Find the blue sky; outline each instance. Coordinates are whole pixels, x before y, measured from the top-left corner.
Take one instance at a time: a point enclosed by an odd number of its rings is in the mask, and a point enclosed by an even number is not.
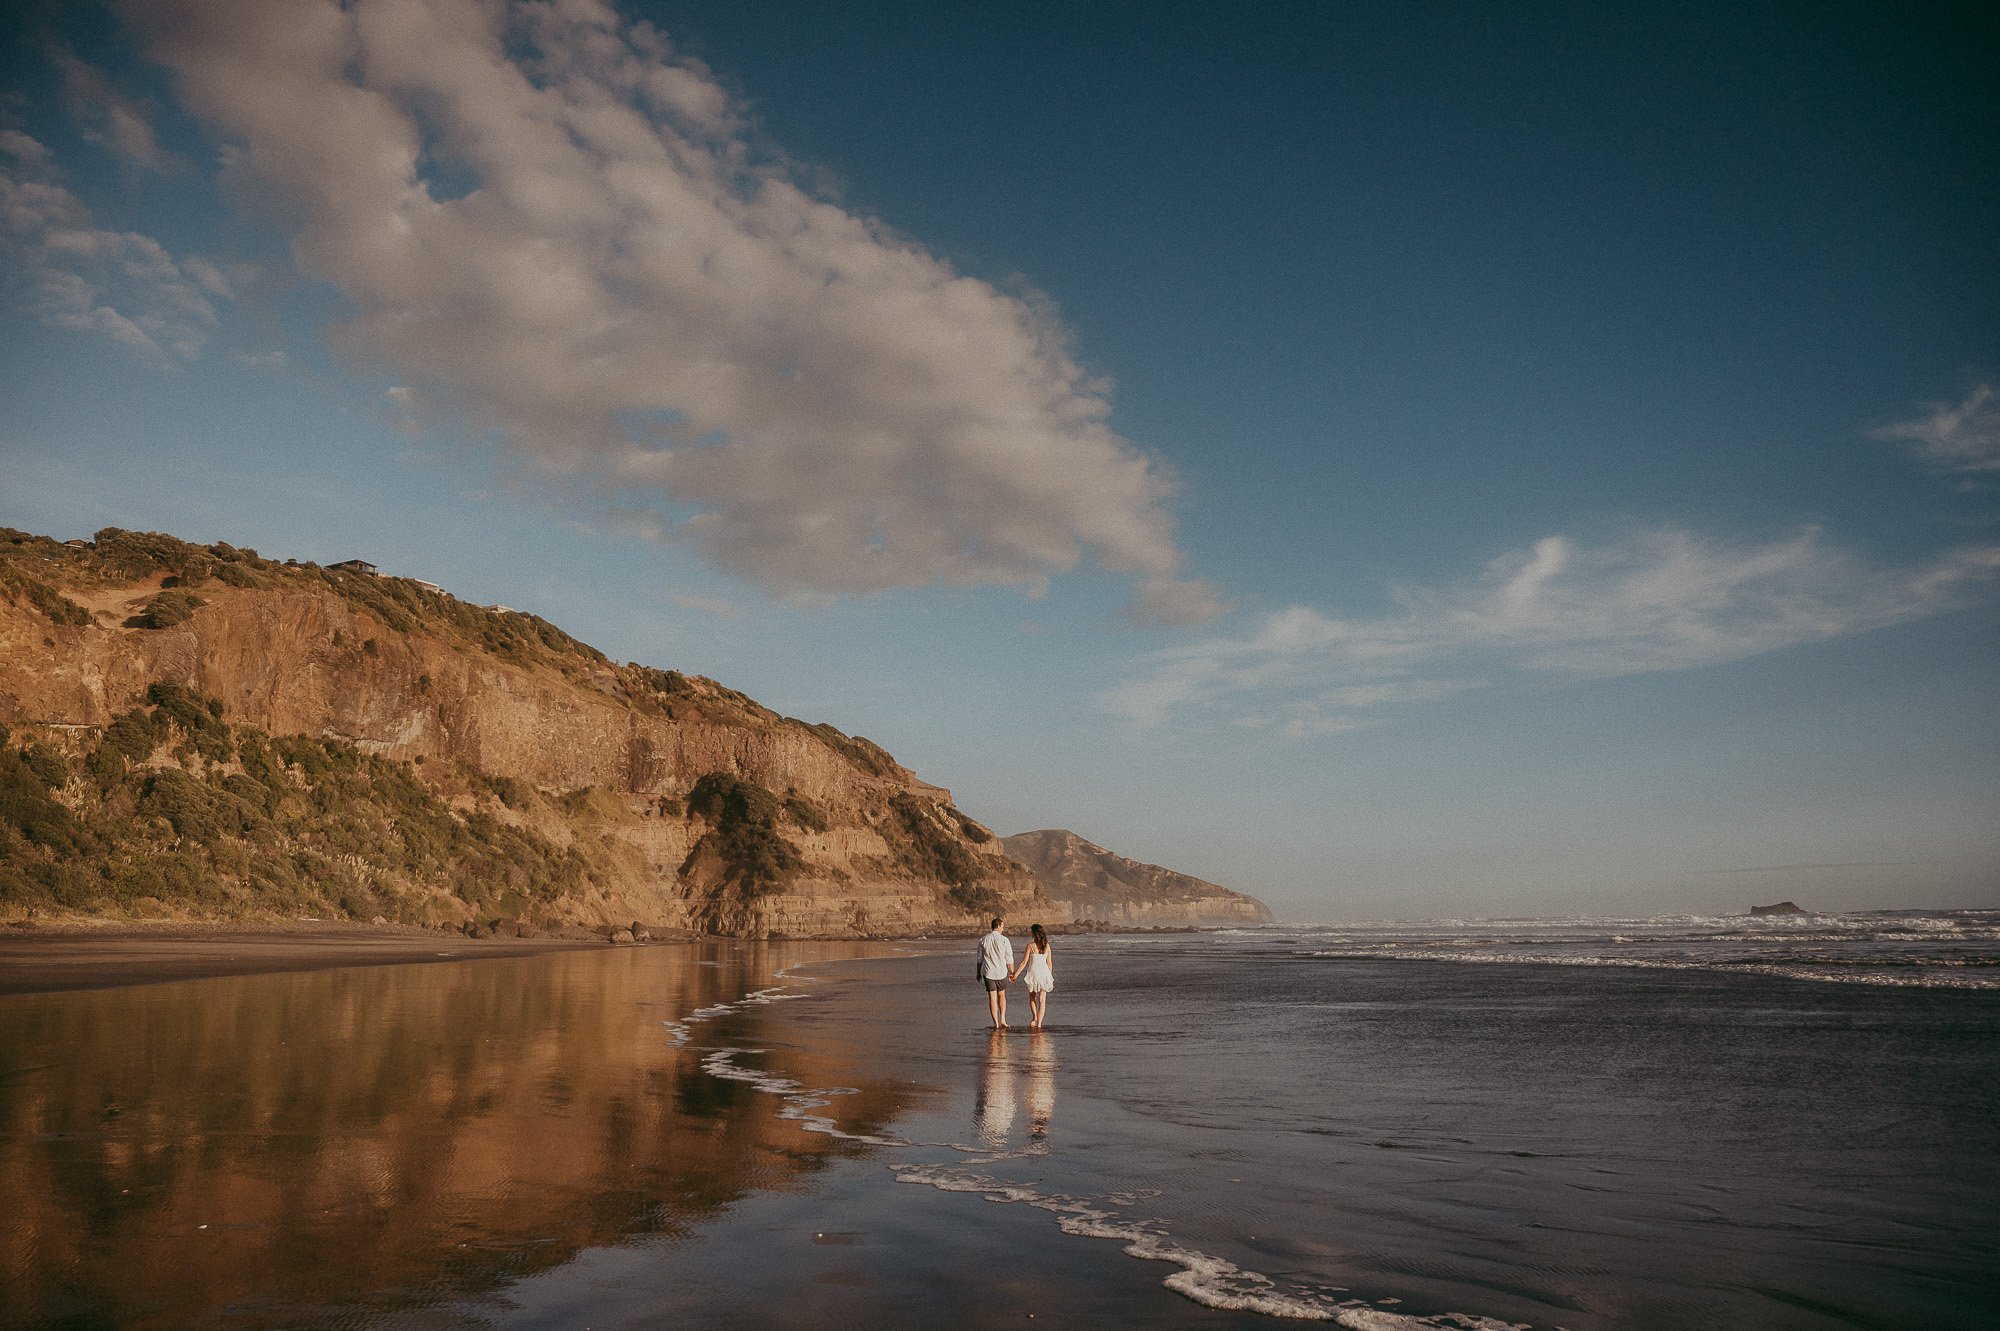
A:
[[[1669,15],[1580,6],[952,7],[389,3],[307,4],[262,24],[215,0],[22,8],[6,31],[0,522],[64,536],[141,526],[322,562],[352,556],[548,616],[618,657],[713,674],[775,707],[874,737],[1001,831],[1065,825],[1118,850],[1261,894],[1292,918],[1733,910],[1786,896],[1819,908],[2000,903],[2000,622],[2000,318],[1994,25],[1967,7],[1679,6]]]

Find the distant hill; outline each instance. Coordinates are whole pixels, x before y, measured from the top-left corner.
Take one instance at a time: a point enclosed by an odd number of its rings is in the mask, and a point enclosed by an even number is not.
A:
[[[1075,920],[1139,926],[1173,926],[1257,923],[1272,920],[1271,910],[1254,898],[1175,871],[1125,858],[1064,829],[1050,829],[1017,834],[1001,839],[1007,854],[1034,872],[1046,896]]]
[[[419,581],[263,558],[250,550],[114,529],[71,543],[0,528],[0,920],[29,912],[267,920],[305,915],[442,924],[499,916],[549,925],[641,922],[743,936],[861,936],[972,928],[996,910],[1052,913],[1033,876],[1006,857],[997,838],[871,741],[781,715],[713,679],[616,662],[535,615],[470,604]]]

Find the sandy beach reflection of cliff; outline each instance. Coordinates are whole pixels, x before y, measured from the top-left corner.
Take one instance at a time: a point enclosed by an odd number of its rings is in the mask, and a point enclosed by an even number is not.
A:
[[[980,1078],[975,1100],[975,1126],[981,1145],[997,1151],[1008,1147],[1023,1103],[1026,1109],[1027,1140],[1032,1144],[1044,1143],[1055,1111],[1057,1060],[1055,1042],[1046,1032],[1027,1033],[991,1031],[980,1067]]]
[[[776,1099],[698,1071],[698,1055],[672,1047],[662,1022],[757,986],[793,956],[762,947],[700,946],[247,977],[0,999],[0,1263],[0,1324],[183,1327],[253,1305],[261,1325],[294,1324],[302,1307],[335,1308],[366,1290],[371,1308],[422,1306],[447,1292],[474,1293],[637,1234],[683,1232],[747,1193],[819,1168],[835,1145],[778,1117]],[[863,1086],[839,1105],[843,1126],[873,1131],[907,1106],[905,1089]],[[810,1053],[789,1050],[770,1059],[772,1072],[824,1085],[834,1074]],[[715,1024],[721,1037],[759,1045],[767,1016],[752,1008]],[[37,1311],[68,1310],[70,1321],[38,1320]]]

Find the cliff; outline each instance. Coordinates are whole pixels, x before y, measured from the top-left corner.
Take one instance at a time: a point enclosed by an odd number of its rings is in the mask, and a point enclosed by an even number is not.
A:
[[[640,922],[744,936],[884,935],[970,927],[996,909],[1019,915],[1045,906],[1033,876],[1007,859],[997,838],[870,741],[778,714],[714,680],[616,662],[535,616],[468,604],[418,581],[260,558],[254,551],[111,529],[69,544],[0,528],[0,810],[0,914],[44,910],[247,919],[316,915],[439,924],[497,915],[547,925]]]
[[[1066,830],[1052,829],[1017,834],[1001,839],[1007,854],[1034,872],[1046,896],[1072,920],[1143,926],[1206,926],[1268,922],[1273,916],[1266,905],[1248,896],[1172,870],[1127,859]]]

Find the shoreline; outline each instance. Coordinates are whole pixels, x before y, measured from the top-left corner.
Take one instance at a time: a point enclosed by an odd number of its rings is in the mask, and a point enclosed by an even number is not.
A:
[[[740,939],[654,929],[649,941],[615,942],[582,928],[535,937],[471,936],[457,930],[328,921],[267,922],[68,920],[0,923],[0,997],[123,987],[238,975],[296,972],[336,968],[521,957],[552,952],[695,942],[923,942],[956,941],[979,936],[977,932],[840,939]],[[1201,926],[1115,927],[1060,926],[1074,935],[1202,933]]]
[[[287,924],[164,922],[69,923],[0,929],[0,996],[114,988],[226,976],[514,957],[613,946],[600,937],[472,938],[462,933],[399,925],[302,922]]]

